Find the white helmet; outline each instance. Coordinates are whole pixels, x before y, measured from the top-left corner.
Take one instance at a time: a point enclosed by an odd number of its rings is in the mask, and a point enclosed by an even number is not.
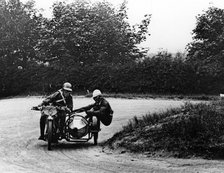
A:
[[[97,89],[95,91],[94,89],[92,96],[93,98],[98,96],[102,95],[101,91]]]
[[[71,83],[67,82],[63,84],[63,89],[68,91],[72,91],[72,87]]]

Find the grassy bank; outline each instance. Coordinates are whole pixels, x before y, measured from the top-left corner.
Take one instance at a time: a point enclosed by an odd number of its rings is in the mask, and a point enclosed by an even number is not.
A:
[[[105,97],[122,98],[128,99],[139,98],[150,98],[154,99],[158,98],[167,99],[174,99],[197,100],[216,100],[220,99],[219,96],[220,95],[203,95],[205,94],[197,95],[184,95],[166,94],[168,95],[162,94],[147,94],[129,93],[105,93],[104,95]]]
[[[196,95],[187,95],[163,94],[151,94],[147,93],[143,94],[137,93],[103,93],[103,96],[106,97],[119,98],[130,99],[134,99],[138,98],[143,99],[154,99],[158,98],[163,99],[173,99],[196,100],[217,100],[219,99],[219,95],[206,95],[202,94]],[[18,95],[4,97],[0,97],[0,99],[18,97],[37,96],[43,96],[43,97],[51,94],[52,93],[47,93],[39,92],[41,93],[35,92],[31,92],[33,93],[28,92],[30,93],[25,93]],[[71,94],[75,97],[77,96],[92,97],[92,93],[90,91],[89,93],[85,92],[74,92]]]
[[[170,156],[186,158],[187,157],[198,156],[206,158],[224,157],[224,103],[220,101],[207,104],[186,104],[180,108],[172,109],[165,112],[150,114],[145,115],[143,118],[139,119],[135,117],[127,125],[123,127],[123,130],[117,133],[104,144],[105,145],[113,149],[119,149],[121,148],[126,149],[132,152],[143,153],[151,156],[155,155],[164,156]]]

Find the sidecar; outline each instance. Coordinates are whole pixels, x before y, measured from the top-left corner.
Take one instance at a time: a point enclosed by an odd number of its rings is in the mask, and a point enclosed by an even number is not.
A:
[[[46,129],[45,127],[46,132],[45,133],[46,139],[48,143],[48,150],[51,150],[52,146],[52,143],[57,143],[59,139],[60,140],[64,139],[69,142],[88,142],[92,137],[94,141],[94,145],[97,145],[98,141],[98,134],[100,130],[100,122],[96,117],[86,118],[85,119],[85,115],[79,114],[73,112],[67,113],[66,118],[66,120],[63,134],[64,134],[62,138],[59,137],[59,135],[58,120],[55,120],[57,117],[58,110],[60,110],[60,107],[50,106],[35,107],[32,108],[32,110],[42,111],[42,115],[47,115],[46,122]]]
[[[93,138],[94,142],[94,145],[97,145],[98,141],[98,134],[100,130],[100,124],[99,120],[95,117],[92,117],[87,119],[84,115],[76,113],[72,113],[67,116],[65,127],[65,139],[70,142],[87,142],[91,139]]]

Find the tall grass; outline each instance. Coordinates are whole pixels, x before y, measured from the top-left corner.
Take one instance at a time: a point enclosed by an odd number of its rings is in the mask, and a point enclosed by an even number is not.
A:
[[[208,104],[203,103],[197,104],[192,104],[188,103],[179,108],[171,109],[164,112],[149,114],[146,115],[141,118],[134,117],[120,132],[116,134],[105,143],[114,148],[123,147],[133,152],[145,152],[153,154],[163,151],[165,153],[169,152],[178,157],[195,156],[212,157],[216,155],[221,154],[224,147],[224,120],[223,103],[219,102],[215,102]]]

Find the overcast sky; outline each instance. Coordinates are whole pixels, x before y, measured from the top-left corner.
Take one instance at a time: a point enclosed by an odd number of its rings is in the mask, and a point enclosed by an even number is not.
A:
[[[170,52],[175,53],[179,51],[184,53],[187,43],[192,42],[192,36],[191,34],[196,25],[196,16],[203,13],[203,11],[207,10],[209,6],[213,6],[218,7],[224,9],[224,0],[127,0],[128,4],[128,14],[131,25],[132,24],[140,23],[141,19],[143,19],[144,14],[152,14],[151,21],[149,27],[149,31],[150,35],[145,43],[141,44],[141,46],[150,48],[150,53],[155,53],[162,49]],[[49,14],[49,8],[55,0],[36,0],[37,8],[42,8],[46,10],[45,14]],[[123,0],[106,0],[117,6],[123,2]],[[21,0],[24,2],[27,0]]]

